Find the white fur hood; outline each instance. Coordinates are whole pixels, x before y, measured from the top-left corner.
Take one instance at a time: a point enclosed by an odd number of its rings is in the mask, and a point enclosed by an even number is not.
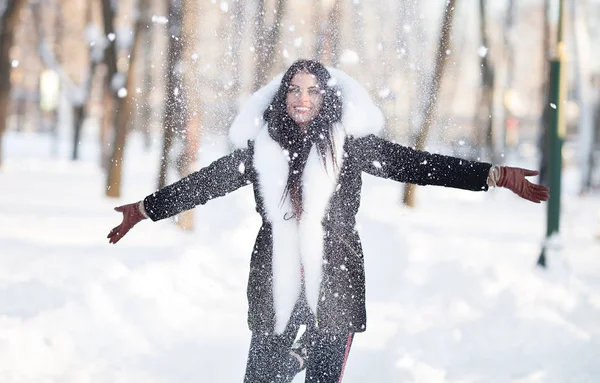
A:
[[[341,123],[347,135],[361,137],[371,134],[377,134],[384,128],[384,117],[380,110],[375,104],[366,89],[353,78],[344,72],[338,69],[327,67],[333,82],[339,88],[342,93],[343,111]],[[284,73],[280,73],[271,82],[257,91],[243,104],[230,129],[229,137],[235,148],[246,148],[248,140],[254,140],[265,123],[262,117],[263,113],[274,97],[280,85]]]

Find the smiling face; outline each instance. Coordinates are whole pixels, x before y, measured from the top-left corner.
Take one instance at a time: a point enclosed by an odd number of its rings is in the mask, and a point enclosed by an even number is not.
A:
[[[288,115],[306,132],[310,123],[318,114],[323,103],[323,94],[324,90],[319,86],[316,76],[306,72],[299,72],[293,76],[287,92],[286,105]]]

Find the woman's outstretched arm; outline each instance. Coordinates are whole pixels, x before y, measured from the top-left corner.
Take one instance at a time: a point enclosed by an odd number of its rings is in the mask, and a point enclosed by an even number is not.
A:
[[[436,185],[478,191],[488,189],[487,179],[492,165],[488,163],[469,161],[454,157],[436,154],[417,150],[388,141],[374,135],[370,135],[362,138],[355,139],[353,150],[356,154],[362,170],[375,176],[392,179],[396,181],[421,185]]]
[[[537,185],[528,181],[525,177],[537,175],[537,171],[503,166],[493,166],[488,163],[466,160],[450,156],[435,154],[410,148],[371,135],[354,140],[354,149],[362,170],[375,176],[392,179],[401,182],[423,185],[433,185],[457,188],[476,191],[486,191],[491,186],[505,187],[523,198],[536,203],[547,200],[549,196],[549,189],[545,186]]]
[[[249,174],[251,167],[250,149],[238,149],[230,154],[220,158],[209,165],[193,173],[188,176],[149,195],[143,201],[144,209],[150,219],[156,221],[167,218],[205,203],[212,199],[223,196],[251,183],[251,178]]]
[[[110,243],[116,243],[137,223],[146,218],[156,221],[170,217],[213,199],[227,194],[251,183],[253,179],[251,173],[252,149],[239,149],[228,155],[220,158],[209,165],[185,177],[180,180],[157,191],[138,202],[117,207],[115,210],[123,213],[123,219],[120,225],[112,229],[108,236]]]

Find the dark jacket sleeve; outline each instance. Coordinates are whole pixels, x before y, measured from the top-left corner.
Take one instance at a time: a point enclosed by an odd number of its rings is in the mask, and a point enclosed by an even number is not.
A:
[[[373,135],[355,139],[353,150],[361,168],[365,172],[375,176],[386,178],[401,182],[422,185],[435,185],[475,191],[488,190],[487,179],[491,164],[464,160],[459,158],[420,151],[391,142]]]
[[[200,204],[204,204],[211,199],[225,195],[252,182],[252,178],[250,174],[252,167],[252,149],[239,149],[226,156],[219,158],[208,166],[201,169],[180,180],[157,191],[144,199],[144,207],[149,217],[155,222],[175,215],[183,211],[191,209]]]

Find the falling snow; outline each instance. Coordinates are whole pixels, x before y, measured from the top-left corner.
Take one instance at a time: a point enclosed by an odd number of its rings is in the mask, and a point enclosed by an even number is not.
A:
[[[8,186],[0,203],[0,242],[4,244],[0,265],[5,274],[0,300],[5,307],[0,337],[11,340],[0,348],[0,357],[7,362],[0,369],[0,380],[8,381],[19,372],[31,377],[30,381],[89,380],[90,375],[102,381],[151,381],[161,376],[166,381],[183,381],[193,375],[216,381],[238,381],[242,377],[249,337],[245,319],[248,258],[260,219],[254,212],[252,187],[197,209],[198,224],[192,237],[173,228],[169,222],[139,224],[122,247],[107,248],[98,233],[114,224],[113,203],[99,198],[91,186],[103,183],[104,175],[92,158],[78,164],[66,163],[48,154],[49,142],[9,134],[6,146],[9,153],[6,171],[0,172],[0,184]],[[588,211],[598,211],[598,201],[567,194],[568,208],[564,241],[549,240],[554,257],[563,266],[544,275],[530,265],[543,236],[544,207],[522,205],[507,192],[467,193],[432,187],[422,192],[425,204],[410,212],[398,204],[400,185],[364,175],[364,191],[355,228],[362,235],[369,281],[369,331],[357,337],[345,377],[348,382],[385,381],[566,381],[572,378],[587,382],[600,374],[594,359],[600,349],[598,328],[589,319],[599,317],[600,291],[590,280],[600,275],[589,263],[598,247],[588,239],[595,222]],[[396,2],[414,11],[407,19],[374,23],[380,30],[361,31],[356,19],[379,11],[370,2],[347,2],[349,39],[338,46],[335,61],[358,78],[393,122],[384,133],[408,142],[420,124],[421,105],[432,102],[426,88],[432,74],[438,25],[428,24],[430,3]],[[186,52],[172,70],[180,74],[191,67],[203,90],[213,96],[194,116],[223,135],[243,101],[256,68],[230,66],[239,35],[224,42],[224,63],[212,59],[213,51]],[[127,178],[125,198],[141,198],[155,188],[155,161],[160,155],[155,145],[145,149],[138,131],[133,131],[123,171]],[[313,53],[312,18],[305,20],[286,13],[279,44],[273,54],[282,64]],[[497,47],[482,46],[475,29],[466,29],[456,27],[451,49],[443,53],[472,64]],[[473,142],[467,125],[435,118],[430,142],[436,149],[448,142],[466,154]],[[449,73],[443,89],[455,92],[440,114],[475,109],[474,97],[463,97],[453,87],[471,82],[459,68]],[[97,29],[84,39],[94,60],[100,63],[107,40],[122,43],[133,31],[106,34]],[[218,28],[233,29],[236,8],[245,2],[212,0],[211,10],[229,22]],[[246,15],[240,52],[254,59],[263,47],[247,35],[255,23]],[[176,41],[186,41],[185,36],[172,35],[167,16],[151,15],[152,27]],[[202,138],[201,164],[218,157],[224,144],[210,145],[210,139]],[[353,258],[322,262],[345,277],[351,274]],[[122,71],[109,80],[119,99],[127,97],[126,76]],[[56,205],[52,208],[26,201],[40,201],[33,188],[34,180]],[[98,153],[96,132],[87,131],[80,144]],[[229,169],[230,173],[250,174],[251,163],[235,162]],[[383,157],[370,163],[376,170],[390,167]],[[188,88],[174,87],[172,93],[182,99]],[[337,298],[341,295],[330,289],[320,300]],[[21,70],[27,61],[11,60],[11,67]],[[426,166],[427,177],[438,177],[441,172]],[[248,126],[262,124],[261,117],[248,118]],[[143,86],[134,92],[146,96],[153,92]],[[516,103],[516,109],[532,109],[528,103]],[[154,53],[166,64],[167,52]],[[283,69],[283,64],[269,69],[269,75]],[[507,367],[499,369],[489,364],[490,359]],[[332,76],[327,85],[338,86],[338,79]],[[521,146],[517,151],[525,153],[533,149]],[[567,187],[574,177],[567,173]],[[568,254],[569,245],[579,251]],[[525,154],[519,161],[532,161]]]
[[[480,46],[477,51],[477,54],[482,58],[486,56],[488,52],[488,48],[484,46]]]
[[[153,15],[151,19],[152,22],[158,24],[166,24],[168,23],[168,19],[164,16],[161,16]]]

